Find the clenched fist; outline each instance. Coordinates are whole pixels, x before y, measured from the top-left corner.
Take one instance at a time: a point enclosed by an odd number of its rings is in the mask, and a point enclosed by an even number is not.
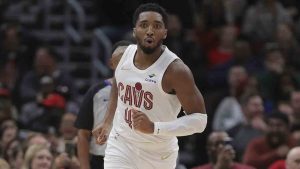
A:
[[[108,137],[110,132],[111,126],[107,124],[103,123],[105,124],[101,124],[97,126],[97,127],[93,129],[92,133],[93,135],[96,139],[96,143],[101,145],[106,143]]]
[[[132,109],[132,120],[133,124],[132,125],[134,130],[147,134],[152,134],[154,131],[154,123],[150,120],[146,114],[140,111]]]

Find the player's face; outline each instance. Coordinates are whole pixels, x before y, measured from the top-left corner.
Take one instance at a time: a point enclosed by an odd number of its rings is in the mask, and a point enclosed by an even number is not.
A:
[[[161,46],[163,40],[166,38],[167,34],[167,30],[165,27],[162,16],[158,13],[157,12],[147,11],[148,12],[144,12],[140,13],[138,20],[133,31],[133,35],[136,39],[139,46],[145,53],[150,54],[152,53]]]

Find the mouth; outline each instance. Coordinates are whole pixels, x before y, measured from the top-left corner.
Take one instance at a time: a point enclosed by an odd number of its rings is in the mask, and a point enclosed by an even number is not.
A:
[[[151,45],[154,43],[154,39],[152,38],[147,38],[144,40],[146,44]]]

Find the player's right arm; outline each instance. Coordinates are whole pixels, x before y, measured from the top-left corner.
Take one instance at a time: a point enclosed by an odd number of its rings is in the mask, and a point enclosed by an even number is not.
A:
[[[115,114],[115,112],[117,105],[117,87],[115,78],[113,78],[112,82],[112,86],[111,88],[109,105],[104,118],[100,125],[99,125],[93,129],[92,133],[96,138],[96,143],[99,144],[104,144],[106,141],[110,131],[112,124],[113,119]]]
[[[92,133],[96,138],[96,143],[99,144],[104,144],[106,141],[110,131],[112,124],[113,119],[115,114],[115,112],[117,105],[117,97],[118,99],[117,90],[116,80],[114,77],[112,80],[112,85],[111,89],[110,98],[107,111],[106,112],[104,119],[101,123],[93,129]],[[129,46],[119,46],[113,53],[111,58],[110,61],[110,65],[111,69],[115,70],[123,54],[127,48]]]

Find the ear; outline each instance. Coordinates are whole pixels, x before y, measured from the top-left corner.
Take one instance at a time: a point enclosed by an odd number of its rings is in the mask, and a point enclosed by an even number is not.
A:
[[[136,35],[136,28],[133,28],[132,36],[135,38],[136,37],[135,33]]]
[[[169,30],[165,29],[163,39],[166,39],[167,37],[167,31]]]

